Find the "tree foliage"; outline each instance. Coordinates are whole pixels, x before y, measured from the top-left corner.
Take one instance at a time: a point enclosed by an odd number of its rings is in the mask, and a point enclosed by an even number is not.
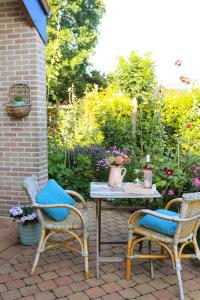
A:
[[[154,71],[154,64],[149,54],[147,53],[142,56],[138,55],[136,52],[132,51],[127,61],[124,57],[119,57],[119,63],[115,71],[111,75],[111,80],[113,80],[121,87],[122,91],[129,95],[132,98],[136,97],[139,100],[145,99],[146,97],[154,91],[156,84],[156,79]]]
[[[93,73],[88,71],[89,64],[88,59],[96,44],[98,35],[98,26],[101,18],[104,12],[104,7],[103,0],[49,0],[51,7],[52,15],[48,23],[48,33],[49,41],[47,47],[47,77],[48,99],[51,101],[64,101],[67,96],[68,88],[74,83],[76,94],[79,96],[83,94],[87,83],[92,77]],[[102,76],[100,73],[97,79]]]
[[[163,110],[163,120],[168,139],[167,138],[168,144],[172,148],[177,145],[177,142],[180,143],[180,147],[193,153],[199,154],[200,144],[200,90],[177,91],[171,90],[166,92],[164,105]]]

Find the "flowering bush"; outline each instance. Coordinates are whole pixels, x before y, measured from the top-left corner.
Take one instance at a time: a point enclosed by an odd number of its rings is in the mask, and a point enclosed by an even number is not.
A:
[[[98,162],[96,165],[98,171],[101,168],[107,168],[111,166],[123,166],[124,164],[128,164],[130,163],[130,159],[127,155],[128,151],[129,153],[129,148],[123,148],[123,152],[121,152],[114,146],[115,147],[111,147],[106,151],[107,157],[99,161]]]
[[[11,217],[14,219],[12,220],[18,223],[23,223],[21,224],[25,225],[29,223],[34,223],[38,222],[38,219],[36,214],[31,206],[17,206],[19,207],[14,207],[9,210],[10,216]]]
[[[191,172],[193,176],[192,175],[193,179],[192,177],[192,182],[194,186],[197,190],[200,189],[200,164],[192,164],[191,168]]]
[[[171,199],[177,197],[181,197],[183,193],[189,193],[196,192],[200,191],[200,158],[189,153],[182,153],[179,159],[179,163],[176,158],[177,154],[175,152],[175,156],[170,158],[170,157],[166,158],[154,157],[153,180],[157,187],[163,198],[163,202],[165,203]]]

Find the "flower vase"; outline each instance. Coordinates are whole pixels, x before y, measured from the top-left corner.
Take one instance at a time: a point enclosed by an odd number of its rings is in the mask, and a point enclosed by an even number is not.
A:
[[[40,238],[41,231],[41,227],[39,223],[32,223],[34,224],[29,223],[24,225],[20,224],[19,225],[19,233],[20,243],[23,245],[33,245],[38,243]]]
[[[116,166],[111,166],[110,168],[110,172],[109,177],[108,184],[110,187],[117,188],[121,187],[122,182],[124,177],[126,173],[126,169],[124,167]]]

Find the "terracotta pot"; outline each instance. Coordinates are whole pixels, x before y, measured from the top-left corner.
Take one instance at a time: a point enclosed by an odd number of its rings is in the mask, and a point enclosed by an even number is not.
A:
[[[115,166],[111,166],[110,169],[110,171],[108,183],[109,186],[115,188],[119,188],[121,185],[124,177],[126,173],[126,169],[123,167]]]

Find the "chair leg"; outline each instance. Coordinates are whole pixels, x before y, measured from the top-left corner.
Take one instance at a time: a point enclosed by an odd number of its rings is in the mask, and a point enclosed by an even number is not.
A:
[[[129,240],[128,243],[127,257],[126,264],[126,279],[129,280],[130,280],[131,274],[131,270],[132,260],[130,259],[131,253],[132,240]]]
[[[184,300],[184,295],[183,286],[181,274],[181,270],[182,268],[180,260],[178,254],[178,247],[176,246],[174,247],[175,263],[175,268],[177,276],[178,285],[179,291],[179,298],[180,300]]]
[[[153,280],[154,276],[153,261],[151,258],[150,261],[150,271],[151,277]],[[149,254],[151,254],[151,241],[148,241]]]
[[[88,252],[89,240],[88,234],[86,230],[84,230],[83,233],[83,253],[85,265],[85,279],[88,279],[90,277],[89,270],[89,263],[88,254],[89,256]]]
[[[37,266],[39,259],[41,251],[42,253],[43,244],[46,234],[46,233],[45,229],[42,229],[42,230],[39,243],[38,246],[36,254],[32,268],[31,273],[31,275],[34,275],[35,274],[35,270]]]

